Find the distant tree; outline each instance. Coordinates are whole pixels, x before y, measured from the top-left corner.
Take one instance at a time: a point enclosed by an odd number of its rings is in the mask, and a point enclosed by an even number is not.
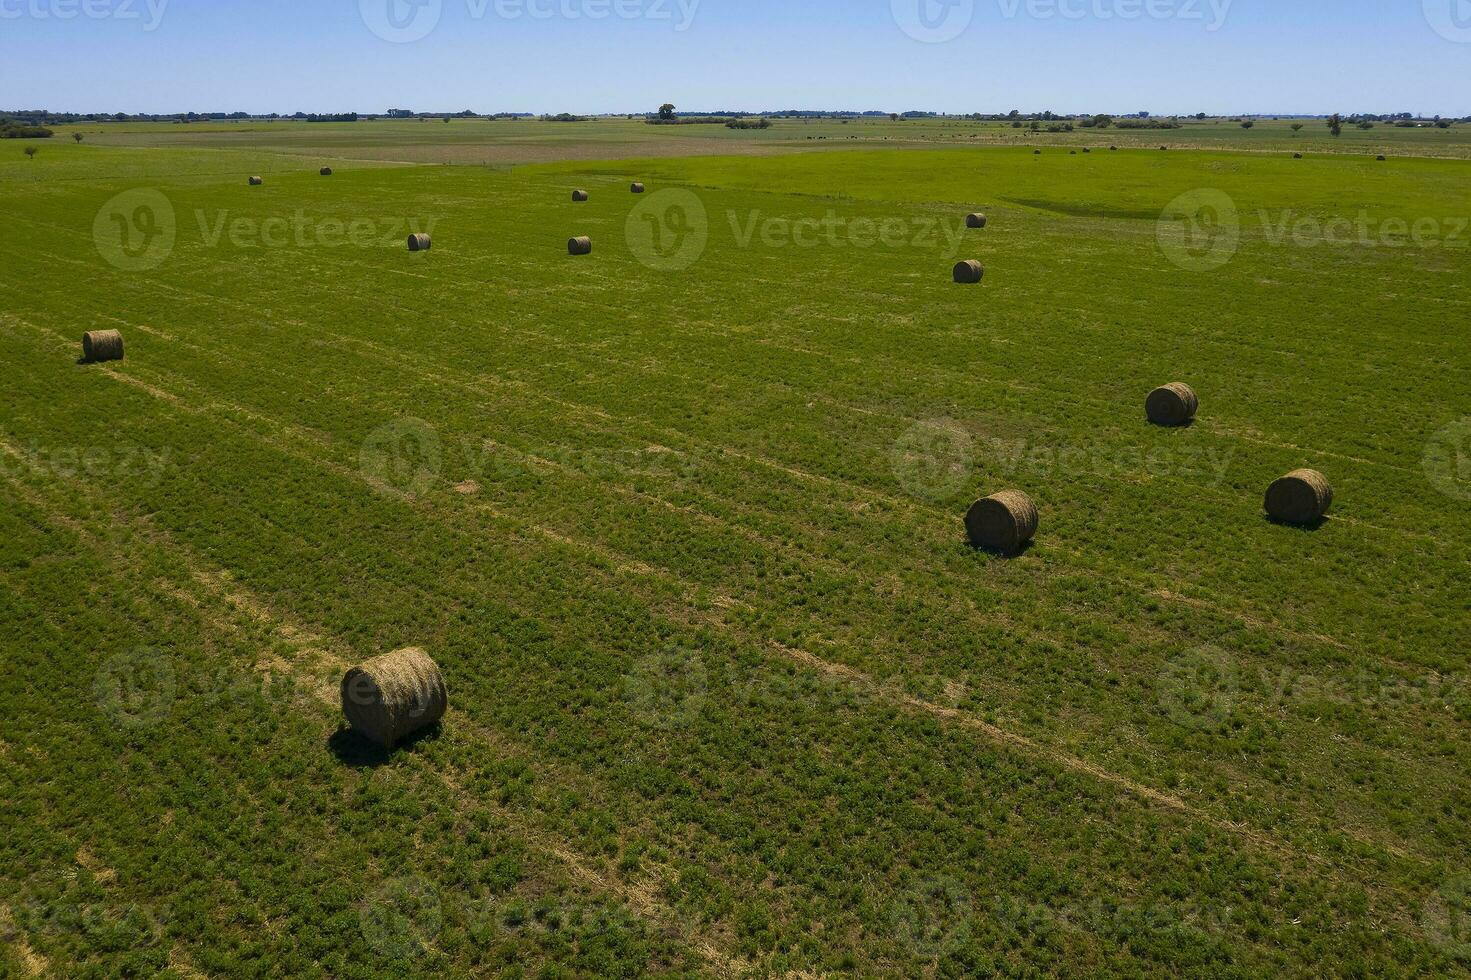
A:
[[[1334,113],[1328,119],[1326,124],[1332,136],[1337,137],[1341,135],[1343,124],[1343,119],[1340,113]]]
[[[447,124],[451,123],[451,117],[447,116],[443,118],[443,123]]]
[[[24,149],[24,154],[29,158],[33,159],[38,152],[38,148],[33,146],[29,146]]]
[[[1436,119],[1435,124],[1436,128],[1443,129],[1449,129],[1452,125],[1451,121],[1442,119]]]
[[[1357,125],[1360,130],[1367,131],[1375,128],[1375,123],[1368,121],[1360,121]]]
[[[83,141],[85,135],[80,132],[74,132],[73,137],[74,141],[79,144]]]
[[[898,113],[890,113],[889,117],[891,121],[896,122],[900,121],[901,117]]]
[[[1106,128],[1113,123],[1113,118],[1105,114],[1100,114],[1093,117],[1092,124],[1098,128]]]
[[[1203,112],[1198,112],[1195,117],[1198,120],[1204,120],[1207,118],[1207,114]]]
[[[1294,133],[1300,132],[1304,127],[1304,123],[1293,123],[1290,127]]]
[[[675,116],[676,107],[671,103],[664,103],[659,109],[659,118],[667,120],[672,120]]]
[[[1253,128],[1255,124],[1255,122],[1251,120],[1245,120],[1239,125],[1245,130],[1249,130]]]

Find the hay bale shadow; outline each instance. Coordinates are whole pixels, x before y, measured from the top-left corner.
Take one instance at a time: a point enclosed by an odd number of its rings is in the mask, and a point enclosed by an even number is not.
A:
[[[1008,560],[1016,559],[1024,556],[1035,547],[1035,540],[1027,540],[1020,546],[1013,550],[1000,549],[983,545],[979,545],[966,541],[965,548],[972,553],[980,553]]]
[[[431,741],[438,738],[442,732],[442,724],[437,724],[401,741],[391,751],[343,724],[327,739],[327,748],[340,763],[354,769],[376,769],[386,764],[400,751],[411,750],[422,742]]]
[[[1281,520],[1270,515],[1263,515],[1263,520],[1272,525],[1290,530],[1295,530],[1307,533],[1315,533],[1331,522],[1331,517],[1324,516],[1308,523],[1299,523]]]

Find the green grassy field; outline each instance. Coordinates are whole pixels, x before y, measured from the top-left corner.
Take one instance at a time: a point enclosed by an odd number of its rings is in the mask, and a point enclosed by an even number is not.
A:
[[[382,165],[419,158],[404,124],[370,147],[225,135],[182,145],[139,131],[0,158],[3,384],[0,388],[0,794],[0,924],[5,970],[24,975],[962,975],[1369,976],[1464,973],[1471,964],[1471,598],[1471,369],[1468,163],[1408,143],[1295,160],[1257,133],[1214,150],[914,147],[793,154],[557,161],[512,167]],[[339,730],[337,683],[346,666],[407,645],[426,648],[446,671],[453,707],[441,730],[385,759]],[[1043,508],[1036,545],[1012,560],[968,548],[961,519],[976,497],[1014,486]],[[1301,465],[1322,469],[1338,491],[1331,519],[1308,531],[1265,520],[1265,486]],[[1167,432],[1143,421],[1147,391],[1176,379],[1201,393],[1198,424]],[[83,330],[120,328],[125,362],[77,365]],[[986,264],[980,287],[949,281],[958,258]],[[432,251],[408,254],[408,230],[432,231]],[[569,258],[566,238],[584,233],[594,254]]]

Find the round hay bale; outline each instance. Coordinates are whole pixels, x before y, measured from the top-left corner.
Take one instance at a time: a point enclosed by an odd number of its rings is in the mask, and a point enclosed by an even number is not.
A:
[[[320,171],[320,176],[332,176],[333,172],[332,168],[328,167],[323,167]]]
[[[1085,155],[1091,153],[1091,148],[1084,147],[1082,151]]]
[[[1163,145],[1158,148],[1162,151],[1167,151],[1168,147]]]
[[[408,251],[413,252],[426,251],[430,249],[432,244],[430,235],[423,233],[415,233],[408,236]]]
[[[1034,149],[1034,155],[1041,155],[1042,151],[1039,149]]]
[[[1075,150],[1070,150],[1068,155],[1077,155],[1077,151]]]
[[[981,282],[984,274],[984,268],[978,260],[965,260],[956,264],[953,271],[954,282],[961,284],[975,284]]]
[[[1303,159],[1303,154],[1300,152],[1295,152],[1293,156],[1294,159]]]
[[[124,359],[124,344],[120,332],[116,330],[99,330],[84,333],[82,340],[84,359],[87,363],[96,363]]]
[[[251,176],[248,181],[250,186],[259,186],[263,185],[263,178],[259,176]]]
[[[583,190],[574,190],[572,193],[572,198],[573,202],[587,202],[589,199],[589,193]]]
[[[1109,147],[1110,151],[1118,151],[1118,148],[1119,149],[1117,145],[1112,145]]]
[[[1376,159],[1380,162],[1383,162],[1387,160],[1387,157],[1384,155],[1378,155]]]
[[[587,255],[592,252],[592,243],[590,237],[586,236],[580,236],[569,239],[568,244],[568,248],[569,254],[574,256]]]
[[[643,194],[645,191],[645,185],[641,182],[635,182],[631,184],[631,193],[636,194]]]
[[[1324,475],[1312,469],[1301,469],[1291,473],[1272,484],[1266,495],[1265,508],[1271,519],[1282,523],[1298,525],[1309,525],[1317,522],[1327,515],[1333,502],[1333,489]]]
[[[1194,420],[1198,411],[1199,403],[1197,395],[1189,385],[1177,382],[1165,385],[1154,390],[1147,398],[1146,409],[1149,420],[1156,425],[1170,427],[1184,426]]]
[[[967,228],[975,229],[986,228],[988,221],[987,216],[979,213],[972,213],[967,216],[966,221]]]
[[[391,749],[402,740],[439,722],[448,708],[447,690],[438,666],[423,650],[410,648],[381,656],[347,672],[340,687],[343,712],[354,730],[387,749]]]
[[[998,493],[975,503],[967,514],[966,527],[970,542],[973,546],[1005,554],[1015,554],[1034,538],[1039,528],[1039,510],[1028,495],[1019,491],[1010,490]]]

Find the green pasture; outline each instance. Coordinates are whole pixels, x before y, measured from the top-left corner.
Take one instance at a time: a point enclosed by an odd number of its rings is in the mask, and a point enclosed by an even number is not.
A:
[[[385,126],[372,148],[314,131],[295,144],[262,126],[182,145],[141,126],[0,161],[0,345],[0,664],[0,925],[6,969],[67,975],[576,976],[1411,975],[1463,971],[1471,961],[1471,681],[1471,339],[1471,174],[1454,153],[1286,153],[1257,133],[1205,149],[985,146],[575,160],[512,167],[412,166]],[[445,671],[453,707],[441,730],[384,758],[340,731],[335,686],[343,667],[407,645],[426,648]],[[960,521],[975,498],[1009,487],[1029,492],[1043,510],[1038,541],[1012,560],[970,549]],[[1338,500],[1321,527],[1293,529],[1266,520],[1261,497],[1272,479],[1305,465],[1329,476]],[[1167,432],[1144,422],[1146,393],[1178,379],[1201,394],[1199,422]],[[122,330],[125,362],[78,365],[83,330]],[[981,286],[950,282],[960,258],[984,262]],[[720,130],[719,140],[799,139],[785,122],[767,135]],[[423,130],[549,126],[458,120]],[[432,251],[408,254],[408,231],[430,231]],[[592,256],[567,255],[571,235],[591,236]]]

